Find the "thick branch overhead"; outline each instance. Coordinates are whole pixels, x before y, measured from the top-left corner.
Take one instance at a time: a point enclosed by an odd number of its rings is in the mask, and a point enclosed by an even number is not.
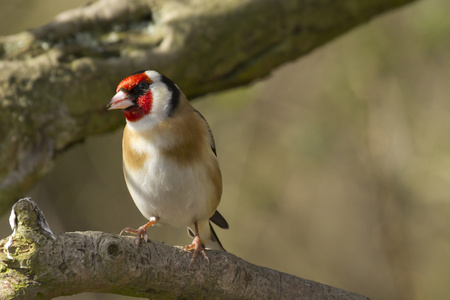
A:
[[[208,251],[210,264],[200,259],[190,266],[191,253],[183,251],[181,247],[172,247],[163,243],[152,241],[137,248],[134,238],[99,232],[75,232],[53,235],[41,211],[30,198],[20,199],[14,206],[10,220],[13,231],[11,236],[0,241],[0,267],[0,299],[49,299],[60,296],[86,292],[102,292],[157,299],[309,299],[368,299],[350,292],[284,273],[251,264],[231,254],[213,250]]]
[[[119,114],[106,114],[105,105],[112,95],[116,85],[125,76],[142,69],[155,69],[173,79],[192,98],[199,95],[245,84],[268,75],[276,66],[301,56],[352,28],[388,10],[413,1],[407,0],[280,1],[272,0],[190,0],[186,1],[144,0],[121,1],[117,0],[101,0],[61,14],[47,25],[14,35],[0,38],[0,136],[2,145],[0,155],[0,211],[4,213],[14,200],[21,196],[44,174],[49,170],[56,155],[90,135],[112,130],[124,122]]]

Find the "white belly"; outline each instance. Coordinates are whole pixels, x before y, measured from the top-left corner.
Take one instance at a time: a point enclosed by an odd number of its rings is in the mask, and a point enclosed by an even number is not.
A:
[[[142,214],[148,219],[152,217],[158,217],[161,222],[177,226],[187,226],[196,221],[206,220],[212,216],[218,205],[217,192],[214,188],[207,167],[199,162],[192,164],[181,165],[169,158],[165,158],[156,151],[152,151],[148,154],[150,158],[141,169],[128,169],[124,164],[124,173],[128,189],[136,205]]]

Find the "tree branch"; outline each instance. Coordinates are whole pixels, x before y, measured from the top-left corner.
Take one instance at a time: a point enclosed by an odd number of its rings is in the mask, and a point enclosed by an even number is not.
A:
[[[208,251],[210,265],[200,257],[190,266],[191,253],[185,251],[180,247],[174,247],[153,240],[137,248],[134,238],[99,232],[73,232],[53,235],[42,213],[34,202],[29,197],[18,201],[13,207],[10,219],[13,233],[10,237],[0,241],[0,299],[49,299],[60,296],[86,292],[96,292],[111,293],[156,299],[198,299],[202,298],[245,299],[369,299],[362,296],[340,289],[249,263],[229,253],[213,250]]]
[[[182,1],[148,0],[101,0],[80,8],[62,13],[47,25],[11,36],[0,38],[0,136],[2,145],[0,155],[0,213],[5,212],[15,199],[23,195],[51,166],[56,155],[90,135],[110,131],[124,122],[120,114],[106,114],[105,106],[119,81],[134,71],[153,68],[169,76],[191,97],[245,84],[267,75],[275,67],[301,56],[361,23],[369,20],[385,11],[413,1],[409,0],[325,0],[321,1],[233,0],[190,0]]]

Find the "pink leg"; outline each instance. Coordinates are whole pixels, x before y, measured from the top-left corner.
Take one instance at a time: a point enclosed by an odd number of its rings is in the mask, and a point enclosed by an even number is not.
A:
[[[184,247],[184,250],[188,251],[193,250],[193,255],[191,260],[190,265],[194,262],[199,252],[200,253],[201,253],[205,260],[209,263],[209,259],[207,256],[199,236],[198,226],[197,222],[194,222],[195,230],[195,236],[193,241],[191,244]]]

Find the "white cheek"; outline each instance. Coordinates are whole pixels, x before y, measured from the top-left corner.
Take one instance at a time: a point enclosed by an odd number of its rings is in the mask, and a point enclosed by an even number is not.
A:
[[[166,117],[167,115],[167,111],[170,100],[172,96],[172,92],[168,90],[166,85],[158,82],[153,84],[151,89],[153,96],[153,105],[151,114],[152,114],[158,118],[161,117]]]

